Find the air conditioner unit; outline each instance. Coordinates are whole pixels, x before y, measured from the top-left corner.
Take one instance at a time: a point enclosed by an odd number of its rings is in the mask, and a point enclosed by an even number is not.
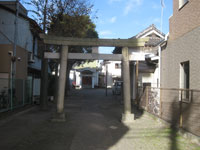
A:
[[[33,53],[31,52],[29,52],[28,55],[28,63],[34,63],[35,61],[33,57]]]

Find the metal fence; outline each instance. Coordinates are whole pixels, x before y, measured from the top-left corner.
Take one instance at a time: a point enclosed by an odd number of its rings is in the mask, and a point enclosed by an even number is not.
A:
[[[144,87],[139,87],[138,94],[140,102],[140,107],[144,109],[148,112],[156,116],[161,118],[166,121],[172,123],[170,124],[175,125],[188,131],[198,136],[200,136],[200,91],[198,90],[179,89],[161,88]]]
[[[21,107],[22,107],[28,104],[31,104],[32,100],[32,84],[31,80],[26,80],[18,79],[12,80],[12,84],[10,79],[0,79],[0,112],[3,112],[15,109]],[[12,87],[14,88],[11,88]]]

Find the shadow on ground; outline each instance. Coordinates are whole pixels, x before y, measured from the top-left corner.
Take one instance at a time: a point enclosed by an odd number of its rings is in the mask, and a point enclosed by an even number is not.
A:
[[[109,90],[109,96],[105,96],[105,91],[101,89],[97,90],[88,89],[86,90],[72,90],[69,96],[65,102],[65,107],[66,117],[67,121],[63,123],[53,123],[49,121],[53,112],[53,110],[50,112],[43,112],[38,109],[33,110],[23,115],[14,118],[5,124],[0,127],[0,145],[1,149],[9,150],[41,150],[45,149],[52,150],[95,150],[108,149],[113,145],[128,131],[127,127],[120,123],[121,111],[121,105],[118,100],[114,99]],[[114,136],[110,134],[114,134]]]
[[[49,121],[54,110],[43,112],[36,109],[12,119],[3,125],[0,126],[0,148],[6,150],[134,150],[158,150],[170,150],[170,130],[162,124],[141,112],[134,111],[136,118],[133,124],[124,125],[120,122],[123,106],[121,103],[121,98],[117,96],[112,96],[111,92],[110,90],[106,98],[104,89],[86,89],[84,90],[72,90],[65,102],[66,122],[62,123],[53,123]],[[190,150],[197,148],[194,146],[189,146]],[[188,149],[187,145],[185,148]]]

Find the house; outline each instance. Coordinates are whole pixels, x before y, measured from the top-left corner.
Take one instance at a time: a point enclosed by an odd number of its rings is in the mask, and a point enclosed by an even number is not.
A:
[[[93,88],[98,87],[99,76],[98,67],[98,60],[93,61],[87,62],[87,61],[80,64],[79,65],[75,64],[70,72],[70,77],[69,75],[71,85],[76,87],[77,89],[88,88]]]
[[[173,14],[169,20],[169,36],[167,42],[163,43],[162,48],[162,58],[161,65],[162,63],[161,78],[161,86],[167,88],[193,89],[200,90],[200,65],[199,61],[200,55],[200,47],[199,43],[200,39],[200,18],[199,20],[200,12],[200,1],[196,0],[174,0],[173,5]]]
[[[165,34],[164,34],[156,28],[154,24],[153,24],[148,27],[131,38],[142,38],[149,37],[149,40],[144,47],[139,47],[129,48],[129,54],[135,55],[133,56],[141,61],[135,62],[137,61],[132,61],[131,60],[130,65],[131,91],[131,97],[133,100],[136,99],[137,95],[137,87],[144,89],[146,85],[147,86],[156,87],[160,87],[160,62],[159,45],[165,38]],[[114,80],[115,72],[117,71],[118,76],[117,77],[121,78],[121,62],[119,62],[109,61],[108,66],[108,86],[111,86]],[[121,49],[117,48],[112,52],[117,53],[121,53]],[[138,65],[138,71],[137,68],[137,63]],[[116,70],[119,69],[118,71]],[[135,75],[138,74],[137,76]]]
[[[139,49],[137,47],[129,50],[129,53],[133,54],[136,56],[145,58],[145,61],[143,61],[139,62],[139,78],[138,76],[139,81],[138,82],[139,86],[144,86],[144,84],[148,84],[153,87],[155,87],[159,86],[159,70],[158,63],[159,65],[158,48],[158,43],[162,41],[165,37],[165,34],[164,34],[156,28],[154,24],[153,24],[149,26],[149,27],[142,31],[132,38],[143,38],[148,37],[150,38],[148,43],[143,47]],[[142,49],[142,53],[138,51]],[[133,67],[134,69],[134,64]]]
[[[99,83],[100,87],[106,87],[107,84],[107,88],[112,88],[114,82],[120,80],[121,80],[121,61],[103,61],[100,63],[99,76]]]
[[[27,90],[29,91],[29,95],[37,96],[40,95],[40,79],[41,65],[40,48],[43,44],[39,37],[39,33],[42,33],[41,29],[34,20],[30,19],[27,15],[27,11],[20,2],[19,5],[17,21],[18,22],[17,27],[15,22],[16,17],[16,1],[0,1],[0,78],[2,78],[8,82],[4,82],[4,87],[11,88],[9,82],[11,75],[11,69],[12,61],[15,61],[16,65],[16,69],[15,78],[16,86],[19,85],[21,86],[15,87],[19,92],[19,95],[23,95],[22,93],[23,89],[21,84],[29,85]],[[12,57],[14,44],[16,40],[16,57]],[[16,26],[18,30],[15,30]],[[16,39],[15,37],[16,34]]]

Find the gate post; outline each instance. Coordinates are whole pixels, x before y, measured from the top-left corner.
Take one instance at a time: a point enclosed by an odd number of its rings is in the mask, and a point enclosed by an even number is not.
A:
[[[134,116],[131,112],[131,105],[130,88],[130,73],[129,62],[129,58],[128,47],[124,47],[122,50],[122,56],[123,72],[123,92],[124,108],[124,113],[122,115],[122,122],[125,123],[130,123],[134,121]]]
[[[59,122],[63,122],[65,121],[64,104],[65,89],[66,79],[67,64],[68,50],[68,46],[64,45],[62,45],[62,48],[60,54],[60,67],[59,74],[58,85],[58,89],[57,93],[58,92],[57,96],[56,100],[57,98],[57,108],[56,113],[53,119],[52,120],[52,121]]]

